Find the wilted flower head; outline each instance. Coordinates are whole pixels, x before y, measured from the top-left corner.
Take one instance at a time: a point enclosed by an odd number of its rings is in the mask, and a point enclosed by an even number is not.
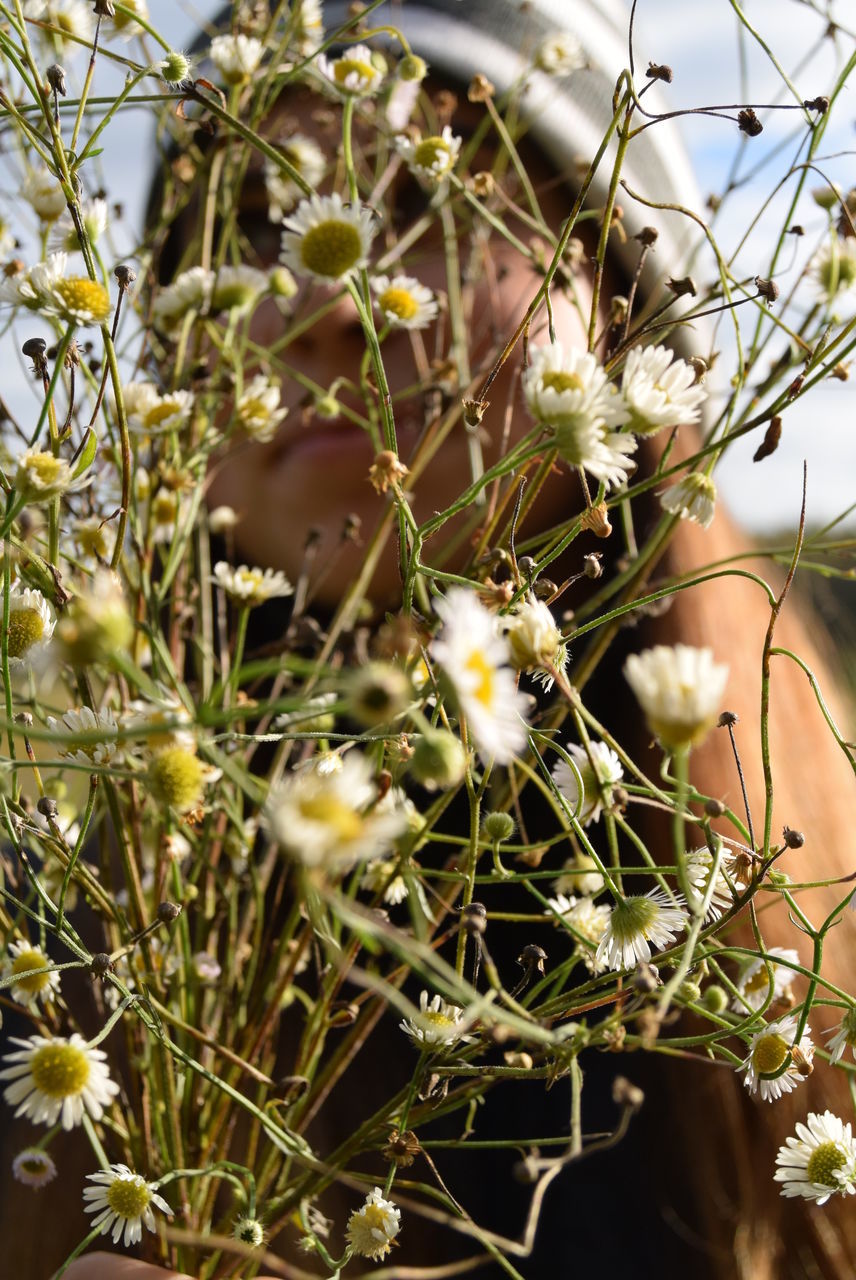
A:
[[[645,347],[633,347],[628,354],[622,375],[621,390],[631,415],[630,422],[631,429],[638,434],[651,434],[664,428],[693,423],[699,420],[699,407],[707,394],[702,385],[696,383],[696,373],[693,367],[663,346]]]
[[[315,196],[301,201],[294,214],[284,220],[283,227],[281,261],[300,275],[309,275],[328,282],[344,279],[367,264],[373,233],[371,212],[358,205],[346,206],[338,194],[323,197]]]
[[[53,1180],[57,1174],[56,1165],[48,1152],[35,1148],[26,1148],[18,1153],[14,1158],[12,1164],[12,1173],[16,1181],[35,1189],[39,1189]]]
[[[380,1188],[376,1187],[368,1195],[363,1206],[350,1215],[346,1232],[349,1246],[353,1253],[377,1261],[382,1259],[390,1252],[391,1244],[400,1231],[400,1212],[392,1202],[384,1198]]]
[[[646,716],[649,726],[664,747],[669,749],[684,748],[702,739],[715,721],[728,676],[728,667],[714,663],[712,650],[679,644],[674,647],[659,645],[628,658],[624,667],[624,673]]]
[[[826,1047],[830,1054],[830,1061],[836,1063],[843,1055],[845,1048],[849,1048],[856,1059],[856,1009],[850,1007],[845,1010],[834,1034],[826,1043]]]
[[[692,472],[660,494],[661,506],[670,513],[699,524],[702,528],[708,528],[714,518],[717,493],[715,483],[711,477],[701,472]]]

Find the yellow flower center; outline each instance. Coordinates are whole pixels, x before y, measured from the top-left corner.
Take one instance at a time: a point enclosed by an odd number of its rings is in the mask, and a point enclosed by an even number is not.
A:
[[[544,388],[555,390],[560,393],[568,391],[581,391],[585,388],[583,381],[579,374],[560,370],[548,370],[542,376],[541,380]]]
[[[468,658],[464,666],[465,670],[472,672],[478,676],[478,683],[472,691],[473,696],[486,708],[490,708],[493,702],[494,692],[494,669],[485,659],[482,653],[474,651]]]
[[[33,1055],[30,1065],[30,1072],[35,1088],[52,1100],[61,1099],[80,1094],[87,1084],[90,1076],[90,1064],[84,1051],[78,1046],[66,1043],[52,1043],[39,1048]]]
[[[821,1144],[812,1152],[806,1167],[807,1176],[812,1183],[830,1188],[838,1188],[840,1184],[835,1175],[837,1171],[846,1164],[846,1154],[833,1140]]]
[[[28,455],[25,464],[27,477],[35,486],[47,488],[53,486],[60,480],[65,470],[65,464],[61,459],[48,452],[44,451]]]
[[[784,1063],[791,1048],[780,1034],[774,1033],[762,1036],[757,1043],[752,1054],[753,1065],[757,1074],[765,1075],[777,1071]]]
[[[267,421],[270,416],[270,410],[264,400],[260,397],[252,396],[242,401],[239,412],[241,418],[244,423],[250,422]]]
[[[165,525],[174,523],[177,515],[178,503],[175,496],[167,491],[160,491],[153,500],[152,507],[152,517],[155,523]]]
[[[308,271],[325,278],[338,279],[353,269],[362,256],[362,241],[358,230],[352,223],[330,218],[318,224],[306,232],[301,241],[300,253],[301,261]]]
[[[43,967],[48,963],[47,959],[39,950],[29,949],[19,953],[12,961],[12,972],[16,974]],[[21,979],[15,985],[30,996],[36,996],[50,986],[50,974],[46,972]]]
[[[333,65],[333,72],[335,81],[340,87],[348,88],[346,81],[353,73],[357,78],[359,88],[371,83],[375,77],[375,69],[371,64],[358,59],[344,57],[338,60]]]
[[[757,994],[762,991],[767,991],[769,984],[766,965],[762,965],[757,972],[752,975],[745,983],[743,989],[743,995]],[[773,968],[775,972],[775,966]]]
[[[455,1026],[453,1020],[439,1010],[426,1010],[420,1014],[420,1019],[429,1024],[433,1029],[445,1031]]]
[[[161,400],[145,414],[144,423],[147,428],[155,428],[180,412],[180,405],[175,401],[167,397]]]
[[[151,1193],[144,1180],[135,1174],[133,1178],[119,1177],[111,1183],[106,1192],[107,1204],[122,1219],[132,1219],[139,1218],[151,1202]]]
[[[8,634],[8,653],[10,657],[23,658],[31,648],[42,639],[44,632],[44,621],[37,608],[27,607],[10,612]]]
[[[413,154],[415,164],[424,169],[430,170],[436,174],[446,172],[451,168],[453,157],[449,144],[441,137],[433,136],[423,139],[416,147]]]
[[[411,293],[405,289],[394,287],[389,287],[379,296],[379,305],[383,312],[392,314],[400,320],[410,320],[416,315],[419,309],[419,305]]]
[[[102,324],[109,318],[111,311],[110,297],[103,285],[87,278],[78,277],[60,280],[54,286],[54,293],[63,309],[71,318],[79,320],[90,320],[95,323]]]
[[[182,812],[195,807],[201,801],[203,778],[203,765],[196,755],[183,747],[168,747],[154,755],[149,770],[149,780],[153,791],[158,799]]]
[[[19,1167],[28,1174],[32,1176],[41,1176],[45,1174],[46,1170],[46,1158],[40,1153],[34,1153],[19,1160]]]
[[[299,802],[300,815],[311,821],[331,827],[338,839],[345,843],[356,839],[361,833],[363,826],[362,816],[335,796],[324,794],[306,797]]]

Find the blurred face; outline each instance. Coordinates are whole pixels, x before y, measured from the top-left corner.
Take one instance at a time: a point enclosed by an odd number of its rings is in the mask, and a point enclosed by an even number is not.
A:
[[[353,581],[365,557],[365,545],[388,510],[391,497],[376,492],[368,476],[377,451],[366,430],[339,413],[323,417],[303,384],[285,375],[281,396],[290,413],[269,443],[237,442],[216,463],[209,477],[209,506],[230,505],[241,518],[235,534],[241,555],[258,564],[284,570],[293,582],[300,576],[308,538],[318,539],[309,580],[317,579],[314,601],[333,608]],[[449,506],[472,481],[472,440],[460,414],[436,450],[438,428],[461,399],[473,393],[464,384],[444,395],[430,364],[454,357],[448,313],[441,309],[440,317],[424,330],[391,329],[381,346],[395,420],[399,459],[412,473],[402,482],[419,523]],[[466,339],[472,380],[478,388],[539,286],[539,278],[526,256],[483,222],[475,229],[469,217],[456,225],[457,257],[462,275]],[[367,345],[352,299],[344,293],[309,330],[288,343],[288,328],[337,296],[333,286],[303,283],[291,314],[285,318],[272,300],[257,311],[251,337],[261,348],[277,347],[286,364],[323,389],[342,379],[335,399],[364,416],[367,408],[358,388]],[[490,388],[488,409],[478,430],[485,468],[493,464],[532,427],[519,390],[521,344]],[[447,246],[438,218],[405,259],[386,273],[407,272],[441,298],[449,293]],[[586,344],[581,312],[587,315],[591,296],[587,279],[577,276],[577,303],[557,289],[552,298],[557,337],[566,347]],[[399,587],[395,523],[367,593],[379,604],[394,603]],[[543,528],[560,520],[569,502],[567,474],[550,478],[537,504],[538,527]],[[555,230],[569,209],[565,189],[555,186],[544,191],[541,205],[547,224]],[[450,521],[426,547],[425,559],[435,564],[461,529],[461,519]],[[328,155],[333,142],[307,109],[298,120],[300,132],[315,136]],[[519,219],[506,215],[505,223],[525,245],[533,234]],[[531,329],[530,342],[547,342],[546,319],[543,311]],[[442,565],[454,570],[467,559],[469,538]],[[345,522],[356,516],[362,545],[343,537]],[[453,119],[454,130],[475,110],[464,103]],[[479,153],[471,170],[490,167],[490,155]],[[526,158],[528,170],[544,169],[543,161]],[[372,250],[373,260],[382,251],[380,234]]]

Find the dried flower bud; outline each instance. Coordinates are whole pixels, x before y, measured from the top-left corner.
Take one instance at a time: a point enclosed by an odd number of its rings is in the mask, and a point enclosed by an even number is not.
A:
[[[612,1088],[612,1097],[616,1105],[629,1108],[634,1111],[639,1110],[644,1102],[645,1096],[643,1090],[622,1076],[617,1076],[614,1081]]]
[[[581,518],[582,527],[592,532],[596,537],[603,538],[609,537],[613,531],[609,520],[608,509],[604,502],[587,509],[583,514]]]
[[[665,64],[659,64],[649,61],[645,75],[652,80],[658,80],[667,83],[672,83],[673,79],[673,71],[671,67]]]
[[[15,722],[25,727],[31,727],[34,721],[32,713],[25,711],[16,714],[14,718]]]
[[[611,298],[610,305],[610,311],[609,322],[612,327],[617,327],[623,324],[627,317],[629,308],[629,303],[627,297],[620,295],[615,295]]]
[[[725,813],[726,807],[722,801],[716,798],[709,798],[705,803],[704,808],[706,815],[713,818],[719,818]]]
[[[41,374],[46,368],[46,355],[47,345],[45,340],[41,338],[32,338],[25,341],[21,349],[23,354],[27,357],[32,360],[34,368],[37,374]]]
[[[506,1065],[513,1068],[527,1070],[531,1070],[534,1064],[531,1055],[525,1052],[512,1050],[504,1053],[503,1058]]]
[[[739,129],[749,137],[757,137],[763,130],[763,126],[752,108],[746,108],[739,111],[737,121]]]
[[[778,299],[780,291],[779,286],[773,281],[756,275],[754,282],[760,296],[770,305]]]
[[[813,99],[804,101],[803,105],[806,110],[815,111],[822,115],[828,114],[830,103],[828,96],[820,95]]]
[[[695,297],[697,293],[697,289],[694,280],[689,276],[679,279],[669,278],[666,282],[666,286],[676,297],[687,296]]]
[[[481,423],[490,402],[483,400],[463,400],[464,421],[467,426],[471,428],[476,427]]]
[[[103,981],[109,973],[113,972],[114,967],[110,955],[103,953],[98,953],[93,956],[89,966],[92,977]]]
[[[394,1128],[390,1134],[389,1140],[381,1153],[385,1159],[401,1168],[410,1167],[421,1150],[418,1139],[413,1131],[407,1130],[401,1132]]]
[[[378,494],[386,493],[390,487],[394,487],[409,474],[409,470],[392,450],[384,450],[377,454],[372,465],[369,470],[369,480]]]
[[[483,199],[489,197],[494,193],[496,186],[496,182],[494,176],[490,172],[484,171],[480,171],[472,176],[470,183],[471,189],[476,196]]]
[[[157,911],[157,918],[160,923],[171,923],[178,918],[182,910],[181,906],[169,901],[164,901],[159,904]]]
[[[93,0],[93,9],[95,14],[100,17],[114,18],[117,14],[112,0]]]
[[[794,1044],[791,1049],[791,1055],[793,1063],[797,1070],[798,1074],[804,1078],[808,1077],[812,1074],[814,1069],[812,1061],[804,1055],[799,1045]]]
[[[647,247],[653,246],[656,242],[659,236],[659,231],[654,226],[645,226],[633,237],[643,245]]]
[[[776,451],[781,438],[782,426],[782,418],[777,416],[772,419],[761,444],[753,455],[753,462],[758,462],[769,456]]]
[[[688,360],[688,362],[695,372],[695,376],[693,385],[699,385],[704,383],[707,374],[710,368],[709,362],[702,357],[698,356],[691,356]]]
[[[635,969],[632,981],[634,987],[637,991],[649,994],[656,990],[661,983],[657,967],[645,961],[639,961]]]
[[[120,290],[124,293],[128,291],[136,280],[137,275],[133,268],[126,264],[121,263],[116,266],[113,273],[119,285]]]
[[[835,365],[831,372],[833,377],[840,381],[844,382],[848,381],[850,376],[849,371],[849,366],[840,362]]]
[[[731,727],[739,722],[739,717],[737,713],[731,711],[725,710],[720,715],[717,722],[718,727]]]
[[[51,90],[56,94],[63,97],[67,96],[66,74],[64,68],[60,65],[55,63],[47,68],[46,75]]]
[[[610,1052],[618,1053],[623,1051],[627,1033],[624,1024],[618,1024],[617,1026],[608,1028],[604,1031],[603,1036],[606,1046]]]
[[[583,572],[586,578],[595,581],[603,575],[602,557],[601,553],[594,552],[586,555],[583,560]]]
[[[495,87],[482,73],[476,73],[473,78],[469,86],[467,95],[469,101],[475,103],[484,102],[493,97],[495,93]]]
[[[790,849],[797,849],[802,848],[805,843],[805,837],[803,832],[785,826],[783,830],[783,839],[786,846]]]
[[[545,972],[545,963],[548,957],[546,951],[538,945],[532,944],[528,944],[523,950],[517,960],[518,964],[530,970],[534,970],[543,975]]]
[[[487,912],[485,906],[479,902],[472,902],[461,910],[461,927],[465,932],[479,936],[486,932],[487,924]]]
[[[37,809],[40,814],[50,820],[56,820],[58,813],[58,806],[56,800],[48,796],[41,796],[37,802]]]

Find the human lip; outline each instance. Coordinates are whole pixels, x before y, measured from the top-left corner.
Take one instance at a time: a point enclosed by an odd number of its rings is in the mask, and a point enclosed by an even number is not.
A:
[[[350,463],[358,460],[363,464],[374,457],[376,450],[366,429],[343,415],[324,420],[314,415],[309,422],[286,423],[268,447],[264,465],[280,466],[283,462],[301,458],[331,461],[339,458]],[[415,424],[408,421],[396,424],[400,447],[403,436],[410,444],[415,435]]]

